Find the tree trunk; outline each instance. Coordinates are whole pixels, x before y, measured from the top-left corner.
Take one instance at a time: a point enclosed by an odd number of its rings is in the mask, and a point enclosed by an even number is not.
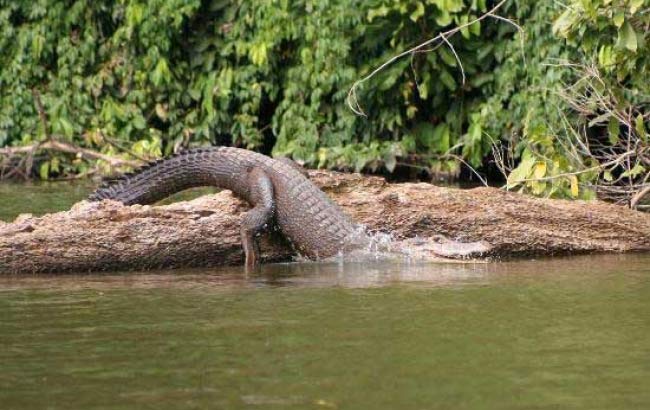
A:
[[[373,231],[390,233],[397,242],[410,246],[417,257],[430,257],[435,260],[435,254],[443,254],[449,243],[439,240],[440,235],[461,242],[482,241],[488,256],[544,255],[564,253],[650,250],[650,215],[607,203],[537,199],[492,188],[479,188],[466,190],[438,187],[424,183],[390,184],[379,178],[311,170],[311,178],[350,215]],[[5,273],[143,269],[162,267],[207,266],[243,263],[239,234],[239,222],[248,205],[225,192],[164,206],[126,206],[110,201],[99,203],[78,202],[71,210],[38,217],[23,214],[12,223],[0,223],[0,272]],[[280,234],[274,232],[262,241],[263,261],[290,261],[295,254]]]

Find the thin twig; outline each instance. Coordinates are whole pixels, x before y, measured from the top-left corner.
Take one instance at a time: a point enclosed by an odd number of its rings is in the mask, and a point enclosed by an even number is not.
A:
[[[113,147],[118,149],[119,150],[127,153],[137,159],[144,162],[148,162],[152,160],[151,159],[145,158],[139,155],[132,150],[129,149],[123,146],[116,141],[111,138],[110,138],[105,135],[100,131],[99,132],[100,136]]]
[[[462,76],[462,84],[464,85],[466,82],[466,78],[464,69],[461,61],[455,49],[452,44],[451,44],[443,33],[441,36],[442,40],[446,43],[453,53],[457,62],[458,62],[459,66]]]
[[[43,127],[43,131],[45,136],[45,141],[49,141],[51,138],[49,131],[49,125],[47,117],[42,103],[40,93],[35,87],[32,91],[36,108],[41,122]]]
[[[137,167],[143,164],[139,161],[127,160],[111,156],[92,150],[80,147],[67,143],[53,140],[39,144],[41,145],[35,144],[27,146],[0,148],[0,155],[13,156],[20,154],[26,154],[30,152],[38,145],[38,150],[49,150],[73,154],[79,155],[91,159],[102,160],[108,163],[112,166],[122,166]]]
[[[631,198],[630,203],[630,208],[634,209],[638,207],[638,205],[639,201],[649,193],[650,193],[650,185],[649,185],[639,191]]]
[[[460,162],[466,166],[473,174],[477,176],[477,177],[484,186],[489,186],[486,179],[481,176],[473,167],[460,156],[453,154],[446,154],[445,156],[456,160]]]
[[[422,51],[426,47],[439,41],[448,42],[448,39],[464,29],[470,26],[488,18],[494,18],[501,21],[505,21],[515,26],[521,28],[514,22],[506,18],[496,15],[495,12],[501,8],[507,0],[502,0],[494,6],[494,7],[484,14],[475,19],[444,32],[392,57],[386,61],[367,75],[354,83],[348,92],[347,103],[351,111],[360,116],[367,116],[360,105],[357,94],[357,89],[364,83],[372,78],[387,67],[405,56]],[[523,32],[522,28],[519,33]]]

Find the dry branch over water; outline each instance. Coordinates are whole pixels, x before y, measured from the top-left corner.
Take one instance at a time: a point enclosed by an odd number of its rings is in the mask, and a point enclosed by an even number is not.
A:
[[[438,187],[424,183],[390,184],[379,178],[311,170],[311,178],[355,219],[374,231],[391,233],[397,240],[417,237],[424,249],[434,249],[439,235],[463,242],[484,241],[491,249],[489,254],[495,256],[512,256],[526,254],[551,254],[577,252],[630,251],[650,251],[650,215],[607,203],[537,199],[492,188],[479,188],[466,190]],[[37,217],[22,215],[12,223],[0,223],[0,273],[82,271],[116,269],[142,269],[159,267],[208,266],[243,263],[239,234],[239,220],[249,206],[226,191],[189,201],[162,206],[124,206],[115,202],[89,203],[81,202],[68,211]],[[295,255],[281,235],[273,234],[261,242],[264,261],[288,261]]]

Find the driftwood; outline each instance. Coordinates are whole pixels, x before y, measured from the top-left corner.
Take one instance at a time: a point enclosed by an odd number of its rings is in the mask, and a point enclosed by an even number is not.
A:
[[[492,188],[480,188],[465,190],[438,187],[423,183],[389,184],[380,178],[316,171],[310,171],[312,180],[329,194],[350,215],[373,231],[390,233],[395,240],[405,240],[415,248],[434,249],[440,235],[462,242],[482,241],[488,244],[490,256],[538,255],[612,251],[650,251],[650,215],[607,203],[537,199]],[[243,259],[239,236],[239,220],[249,206],[225,192],[164,206],[126,206],[110,201],[99,203],[80,202],[69,211],[37,217],[22,215],[12,223],[0,223],[0,273],[108,270],[190,266],[210,266],[242,263]],[[277,232],[262,240],[263,261],[289,261],[296,255]]]
[[[27,146],[9,147],[0,148],[0,180],[4,180],[20,178],[27,180],[31,179],[34,168],[36,154],[43,151],[50,151],[73,154],[79,158],[83,158],[104,161],[112,167],[126,167],[136,168],[147,162],[147,158],[143,158],[121,146],[103,134],[102,138],[120,152],[125,152],[138,159],[134,161],[104,154],[100,152],[63,142],[61,136],[49,134],[49,121],[38,90],[33,88],[34,103],[37,110],[44,134],[45,140]],[[87,175],[95,171],[90,171]]]
[[[82,158],[105,161],[112,167],[122,167],[126,166],[134,168],[140,167],[144,163],[144,159],[133,161],[111,156],[92,150],[80,147],[53,139],[26,146],[0,148],[0,180],[6,180],[19,177],[26,180],[29,180],[34,170],[35,155],[39,152],[44,151],[52,151],[70,154],[75,154],[78,158]]]

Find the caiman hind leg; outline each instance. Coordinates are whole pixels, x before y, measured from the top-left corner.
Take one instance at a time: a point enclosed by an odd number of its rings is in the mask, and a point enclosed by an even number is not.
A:
[[[240,229],[243,249],[245,253],[245,263],[247,268],[255,267],[259,262],[260,256],[259,244],[256,237],[271,224],[274,216],[275,208],[275,204],[273,196],[273,186],[270,178],[260,168],[253,168],[248,175],[248,182],[250,189],[250,201],[254,207],[243,216]]]

